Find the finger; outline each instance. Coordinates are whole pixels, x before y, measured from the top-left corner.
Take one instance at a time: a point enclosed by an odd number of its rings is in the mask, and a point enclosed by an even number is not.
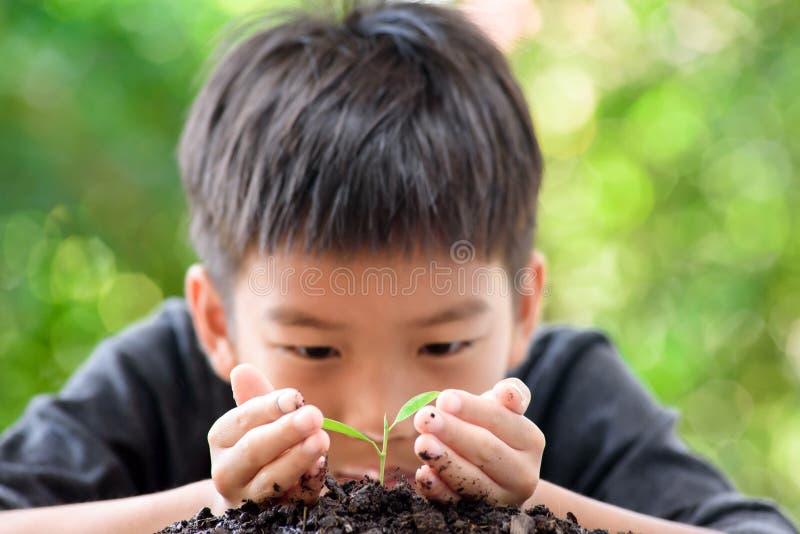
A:
[[[420,458],[436,472],[439,479],[443,482],[455,493],[461,497],[467,497],[485,499],[491,504],[502,503],[516,503],[519,497],[500,486],[478,467],[461,457],[452,449],[430,434],[421,434],[415,441],[415,451]]]
[[[517,450],[527,450],[537,447],[543,448],[543,436],[540,430],[529,420],[518,413],[514,413],[487,396],[476,396],[461,390],[446,390],[437,398],[436,407],[442,412],[453,415],[457,418],[487,430],[507,444]],[[447,440],[449,444],[456,442]]]
[[[442,412],[433,407],[424,407],[415,415],[414,422],[415,427],[423,435],[429,435],[456,452],[459,456],[479,469],[499,485],[516,494],[531,494],[538,479],[538,470],[533,469],[538,465],[543,450],[534,445],[525,450],[516,450],[486,429],[466,422],[454,416]],[[529,426],[540,433],[533,423],[522,416],[513,414],[501,407],[499,408],[519,420],[518,426]]]
[[[503,379],[495,385],[492,390],[497,401],[510,410],[518,414],[525,414],[531,399],[531,394],[530,390],[524,382],[517,378],[512,378]]]
[[[319,457],[317,461],[311,469],[301,475],[300,480],[286,493],[284,497],[287,502],[294,502],[301,501],[309,505],[314,504],[318,499],[324,483],[325,477],[327,473],[327,455]]]
[[[271,423],[287,413],[295,411],[304,405],[304,399],[296,389],[288,388],[274,391],[266,395],[254,397],[223,414],[211,427],[208,434],[208,441],[212,449],[231,447],[251,429],[261,425]]]
[[[242,488],[265,466],[269,465],[291,448],[321,432],[326,435],[325,442],[329,444],[329,439],[322,429],[322,414],[315,406],[303,406],[293,414],[287,415],[272,423],[255,427],[247,432],[233,447],[216,452],[215,456],[212,460],[212,477],[221,493],[228,492],[235,492],[236,488]],[[323,451],[318,449],[315,456],[304,463],[304,467],[298,474],[298,478]]]
[[[257,396],[264,395],[271,392],[275,389],[265,376],[252,364],[245,363],[235,366],[230,374],[230,380],[234,398],[237,406]]]
[[[423,496],[431,500],[436,500],[442,502],[453,502],[457,501],[461,498],[447,486],[430,466],[426,464],[417,469],[415,476],[417,491]]]
[[[293,446],[284,454],[271,463],[262,467],[248,483],[244,489],[245,497],[258,502],[270,497],[283,496],[302,476],[305,472],[313,469],[319,460],[320,455],[327,454],[330,444],[330,438],[326,432],[319,430],[300,443]]]

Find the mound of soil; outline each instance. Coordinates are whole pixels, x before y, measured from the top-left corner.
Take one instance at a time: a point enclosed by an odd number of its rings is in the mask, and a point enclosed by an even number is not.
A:
[[[556,517],[542,504],[523,512],[514,507],[492,506],[482,501],[462,500],[451,505],[429,501],[418,494],[406,483],[400,483],[389,490],[372,480],[348,481],[341,485],[328,475],[324,483],[329,491],[321,495],[316,505],[308,507],[302,503],[290,504],[269,500],[259,505],[249,500],[239,508],[228,510],[224,516],[213,516],[208,508],[203,509],[191,519],[173,523],[158,534],[203,534],[308,533],[405,533],[428,532],[463,533],[489,533],[608,534],[605,530],[587,530],[580,527],[574,515],[568,512],[566,519]]]

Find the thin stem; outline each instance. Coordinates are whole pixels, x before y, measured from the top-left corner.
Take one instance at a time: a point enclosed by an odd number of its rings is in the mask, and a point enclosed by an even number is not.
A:
[[[370,440],[369,443],[371,443],[374,448],[375,449],[377,454],[380,455],[382,454],[382,451],[374,441]]]
[[[379,475],[380,479],[379,481],[382,486],[384,482],[384,475],[386,455],[387,454],[389,427],[386,420],[386,417],[384,417],[384,428],[383,437],[382,450],[379,454],[380,458],[380,473]]]

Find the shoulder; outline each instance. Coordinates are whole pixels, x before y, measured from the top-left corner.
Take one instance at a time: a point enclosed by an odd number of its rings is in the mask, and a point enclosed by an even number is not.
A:
[[[174,354],[193,354],[200,351],[185,299],[174,296],[165,299],[145,317],[138,320],[112,336],[102,341],[98,348],[115,349],[133,354],[138,353],[142,354],[154,351],[164,351]]]
[[[620,353],[607,333],[601,329],[560,324],[548,324],[540,327],[531,339],[526,360],[509,374],[524,381],[531,390],[533,399],[527,415],[538,424],[556,424],[555,420],[565,417],[587,419],[588,412],[596,413],[600,410],[617,410],[629,414],[629,405],[636,405],[642,419],[648,419],[658,408],[656,399],[647,385],[639,379]]]
[[[209,462],[206,435],[211,423],[235,405],[229,385],[215,374],[198,341],[186,300],[179,297],[168,297],[146,316],[101,342],[81,368],[73,375],[54,401],[71,420],[80,423],[93,438],[111,449],[113,455],[137,481],[137,492],[146,493],[184,484],[208,476]],[[136,452],[136,461],[132,462],[121,449]]]
[[[102,340],[85,363],[82,370],[89,370],[112,362],[151,371],[153,365],[161,368],[192,360],[199,352],[190,317],[186,308],[184,299],[177,297],[168,297],[146,316],[129,325],[118,332]]]
[[[135,390],[148,391],[150,396],[165,398],[176,398],[175,393],[190,404],[199,403],[204,395],[218,401],[227,406],[230,395],[228,386],[214,374],[198,341],[185,298],[174,296],[165,299],[145,317],[100,342],[89,358],[65,385],[62,395],[68,395],[76,390],[89,391],[112,385],[128,393]]]
[[[599,351],[607,353],[617,353],[608,334],[601,329],[590,327],[582,327],[565,324],[544,324],[539,326],[531,338],[525,360],[516,368],[511,371],[512,375],[528,380],[545,375],[552,375],[567,371],[582,360]]]
[[[57,394],[44,394],[34,397],[19,420],[0,437],[0,464],[17,466],[13,472],[0,468],[0,495],[0,509],[5,503],[42,505],[95,500],[154,492],[206,478],[210,465],[205,438],[211,423],[233,405],[230,388],[214,374],[197,342],[185,300],[175,297],[165,300],[147,316],[99,343],[86,360]]]

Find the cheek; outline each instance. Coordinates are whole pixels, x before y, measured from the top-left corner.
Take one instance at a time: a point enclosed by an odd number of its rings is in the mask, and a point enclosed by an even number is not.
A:
[[[475,353],[473,362],[464,371],[470,378],[471,386],[469,390],[477,394],[487,391],[506,376],[510,354],[510,341],[505,335],[496,335]]]
[[[243,339],[239,349],[241,363],[249,363],[258,368],[276,389],[291,387],[299,391],[307,404],[313,404],[325,412],[333,407],[331,400],[335,399],[337,381],[329,379],[334,372],[333,368],[313,362],[303,361],[290,355],[282,353],[279,349],[269,348],[257,338],[255,339]]]
[[[495,384],[506,376],[506,369],[503,356],[495,354],[487,350],[475,353],[472,357],[450,366],[440,368],[434,373],[433,384],[427,389],[460,389],[478,395],[491,389]]]
[[[258,368],[276,389],[292,387],[302,390],[297,382],[303,377],[293,370],[293,366],[285,364],[286,356],[280,354],[276,351],[268,349],[260,339],[252,334],[248,334],[247,330],[237,337],[236,355],[239,363],[249,363]]]

